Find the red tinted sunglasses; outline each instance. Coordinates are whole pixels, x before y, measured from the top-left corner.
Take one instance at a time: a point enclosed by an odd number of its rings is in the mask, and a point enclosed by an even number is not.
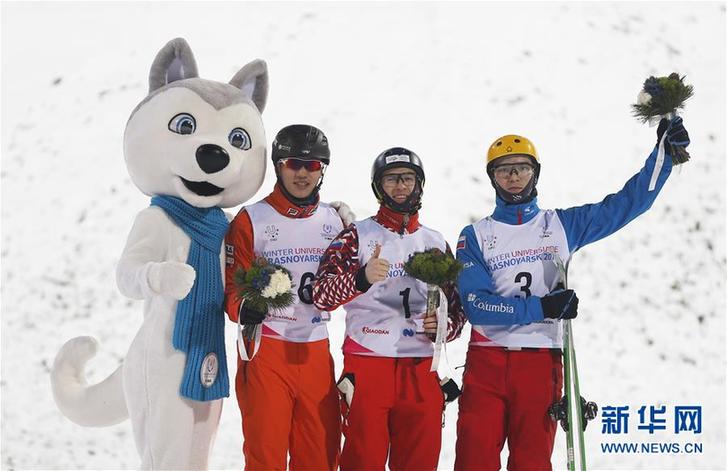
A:
[[[324,165],[321,161],[315,160],[305,160],[294,158],[287,158],[279,160],[282,165],[291,170],[296,171],[300,170],[301,168],[305,168],[309,172],[313,172],[318,171],[322,169]]]

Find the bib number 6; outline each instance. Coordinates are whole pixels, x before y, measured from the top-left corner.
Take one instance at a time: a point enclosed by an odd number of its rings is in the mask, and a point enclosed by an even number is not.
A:
[[[312,293],[313,288],[312,286],[312,282],[315,276],[314,273],[307,272],[302,275],[299,285],[297,293],[300,301],[305,304],[313,304]]]

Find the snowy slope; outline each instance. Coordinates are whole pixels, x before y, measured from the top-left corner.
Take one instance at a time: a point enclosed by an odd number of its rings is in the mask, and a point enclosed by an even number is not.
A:
[[[646,76],[678,71],[696,88],[684,117],[691,136],[693,161],[676,171],[651,211],[612,237],[580,251],[571,265],[570,279],[582,302],[574,326],[583,395],[603,406],[631,406],[630,435],[615,437],[602,434],[600,420],[588,428],[589,460],[593,469],[725,469],[725,459],[725,44],[725,3],[207,3],[2,3],[2,381],[2,469],[125,469],[138,467],[129,421],[106,429],[84,429],[69,422],[54,407],[47,374],[58,349],[69,337],[90,334],[101,340],[101,352],[90,366],[92,380],[104,378],[121,360],[141,321],[141,303],[120,296],[112,274],[135,214],[149,203],[126,176],[121,138],[130,111],[146,95],[148,70],[155,53],[169,39],[181,35],[191,43],[202,76],[227,81],[240,66],[257,56],[269,62],[271,89],[264,117],[269,137],[286,124],[305,121],[322,127],[331,142],[333,159],[323,191],[324,200],[345,199],[361,217],[376,209],[367,178],[377,152],[395,144],[412,148],[423,158],[428,175],[422,219],[454,242],[462,226],[491,212],[495,198],[484,171],[484,154],[492,139],[506,133],[522,133],[536,142],[543,164],[539,200],[542,207],[565,207],[593,202],[618,189],[639,168],[655,142],[655,130],[632,119],[629,108]],[[640,405],[702,405],[703,434],[690,436],[635,431]],[[226,403],[212,461],[213,468],[230,469],[242,467],[239,413],[233,399]],[[603,454],[601,442],[702,442],[703,454]],[[453,468],[456,404],[448,409],[439,468]],[[342,319],[339,314],[330,325],[338,372],[341,364]],[[463,364],[468,333],[448,348],[451,367]],[[553,460],[558,469],[564,464],[564,436],[559,433]],[[267,182],[256,199],[267,193],[275,180],[269,168]],[[229,355],[234,364],[234,332],[229,328]]]

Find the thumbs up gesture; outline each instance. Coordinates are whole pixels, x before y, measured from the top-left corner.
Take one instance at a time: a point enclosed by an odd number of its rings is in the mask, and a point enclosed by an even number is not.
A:
[[[371,284],[385,280],[391,264],[386,259],[380,258],[381,245],[377,245],[371,258],[366,265],[365,270],[365,274],[367,281]]]

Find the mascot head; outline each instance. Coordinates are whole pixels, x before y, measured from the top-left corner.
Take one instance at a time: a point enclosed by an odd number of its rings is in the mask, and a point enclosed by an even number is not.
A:
[[[129,175],[136,186],[147,195],[167,195],[179,197],[191,205],[202,208],[217,206],[228,207],[239,205],[256,193],[264,179],[266,160],[266,142],[261,115],[267,98],[268,82],[266,62],[255,60],[242,67],[227,84],[198,78],[196,63],[190,47],[184,39],[178,38],[169,42],[159,51],[152,65],[149,78],[149,94],[133,111],[128,121],[124,136],[124,153]]]

